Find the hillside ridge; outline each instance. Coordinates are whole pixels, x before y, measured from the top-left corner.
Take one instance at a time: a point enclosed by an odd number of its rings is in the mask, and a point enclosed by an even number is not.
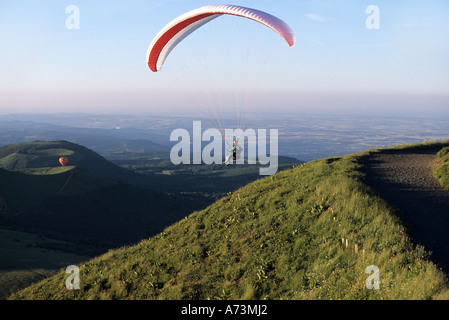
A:
[[[360,159],[365,153],[317,160],[256,181],[231,193],[205,209],[194,213],[167,228],[162,232],[133,246],[110,251],[79,266],[82,286],[79,290],[68,290],[62,286],[67,277],[63,271],[13,295],[11,299],[260,299],[449,299],[449,288],[447,279],[430,258],[430,253],[421,245],[413,243],[395,209],[363,183],[365,177]],[[380,271],[381,290],[371,290],[366,287],[367,267],[375,265]]]

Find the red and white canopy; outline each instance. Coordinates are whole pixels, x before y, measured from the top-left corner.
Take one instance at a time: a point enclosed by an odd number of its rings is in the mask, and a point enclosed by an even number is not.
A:
[[[160,71],[165,60],[171,51],[176,45],[190,34],[208,22],[224,14],[238,16],[254,20],[267,26],[276,32],[285,39],[289,46],[293,46],[295,42],[295,35],[292,29],[282,20],[270,14],[254,9],[231,5],[209,5],[188,12],[173,20],[160,31],[153,40],[147,51],[147,62],[150,69],[154,72]]]

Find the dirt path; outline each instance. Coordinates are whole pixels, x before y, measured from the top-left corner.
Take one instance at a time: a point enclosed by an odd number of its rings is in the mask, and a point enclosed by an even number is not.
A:
[[[432,252],[431,259],[449,275],[449,191],[445,190],[433,176],[433,170],[439,165],[440,161],[435,155],[441,148],[436,149],[418,150],[392,150],[371,154],[362,160],[365,167],[366,179],[365,183],[372,188],[391,204],[399,209],[401,217],[408,227],[414,243],[423,245],[427,250]]]

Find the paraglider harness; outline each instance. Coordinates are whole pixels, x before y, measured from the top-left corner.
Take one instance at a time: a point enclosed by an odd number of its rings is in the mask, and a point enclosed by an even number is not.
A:
[[[238,139],[237,137],[237,139],[233,141],[233,147],[232,145],[231,150],[226,149],[226,151],[231,152],[232,152],[232,158],[234,161],[237,160],[237,155],[240,149],[240,148],[237,143]],[[231,155],[229,155],[224,163],[227,165],[229,164],[229,160]],[[229,144],[228,145],[229,147]]]
[[[237,149],[239,148],[237,143],[238,139],[237,137],[237,139],[233,141],[232,149],[227,151],[232,152],[232,157],[234,161],[237,159]]]

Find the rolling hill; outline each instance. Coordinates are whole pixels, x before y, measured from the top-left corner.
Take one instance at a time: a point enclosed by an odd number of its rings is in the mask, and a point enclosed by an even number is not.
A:
[[[66,240],[84,241],[102,248],[121,245],[132,242],[159,232],[164,227],[183,217],[196,206],[186,198],[176,202],[175,196],[140,188],[126,182],[143,179],[141,176],[111,163],[96,153],[82,146],[64,141],[42,142],[23,143],[0,148],[0,195],[7,206],[7,213],[0,223],[4,226],[25,231],[42,233]],[[69,165],[65,167],[59,166],[58,159],[61,155],[69,158]]]
[[[24,143],[0,148],[0,232],[7,235],[0,244],[0,255],[5,259],[0,265],[0,298],[5,298],[5,292],[10,293],[43,277],[53,274],[70,256],[72,263],[79,262],[113,248],[132,244],[156,234],[172,223],[181,219],[198,207],[198,203],[187,197],[171,195],[142,188],[122,181],[131,181],[140,176],[111,163],[91,150],[75,144],[63,141],[45,142]],[[57,162],[60,156],[69,157],[69,165],[63,167]]]
[[[317,160],[254,182],[231,193],[205,209],[195,212],[156,235],[133,246],[114,250],[79,265],[81,285],[80,290],[67,290],[64,285],[68,275],[62,269],[58,274],[33,285],[11,296],[11,299],[400,299],[449,299],[449,287],[446,275],[431,261],[431,255],[424,247],[414,244],[398,213],[398,209],[389,204],[364,183],[363,158],[367,152],[336,158]],[[367,289],[366,281],[373,266],[379,269],[380,290]]]
[[[101,156],[89,149],[77,144],[64,141],[37,141],[35,142],[27,142],[5,146],[0,148],[0,168],[8,170],[28,172],[33,169],[44,168],[61,168],[58,161],[59,157],[66,156],[69,160],[68,166],[76,166],[85,170],[107,178],[125,181],[129,181],[134,175],[130,171],[113,164]]]

